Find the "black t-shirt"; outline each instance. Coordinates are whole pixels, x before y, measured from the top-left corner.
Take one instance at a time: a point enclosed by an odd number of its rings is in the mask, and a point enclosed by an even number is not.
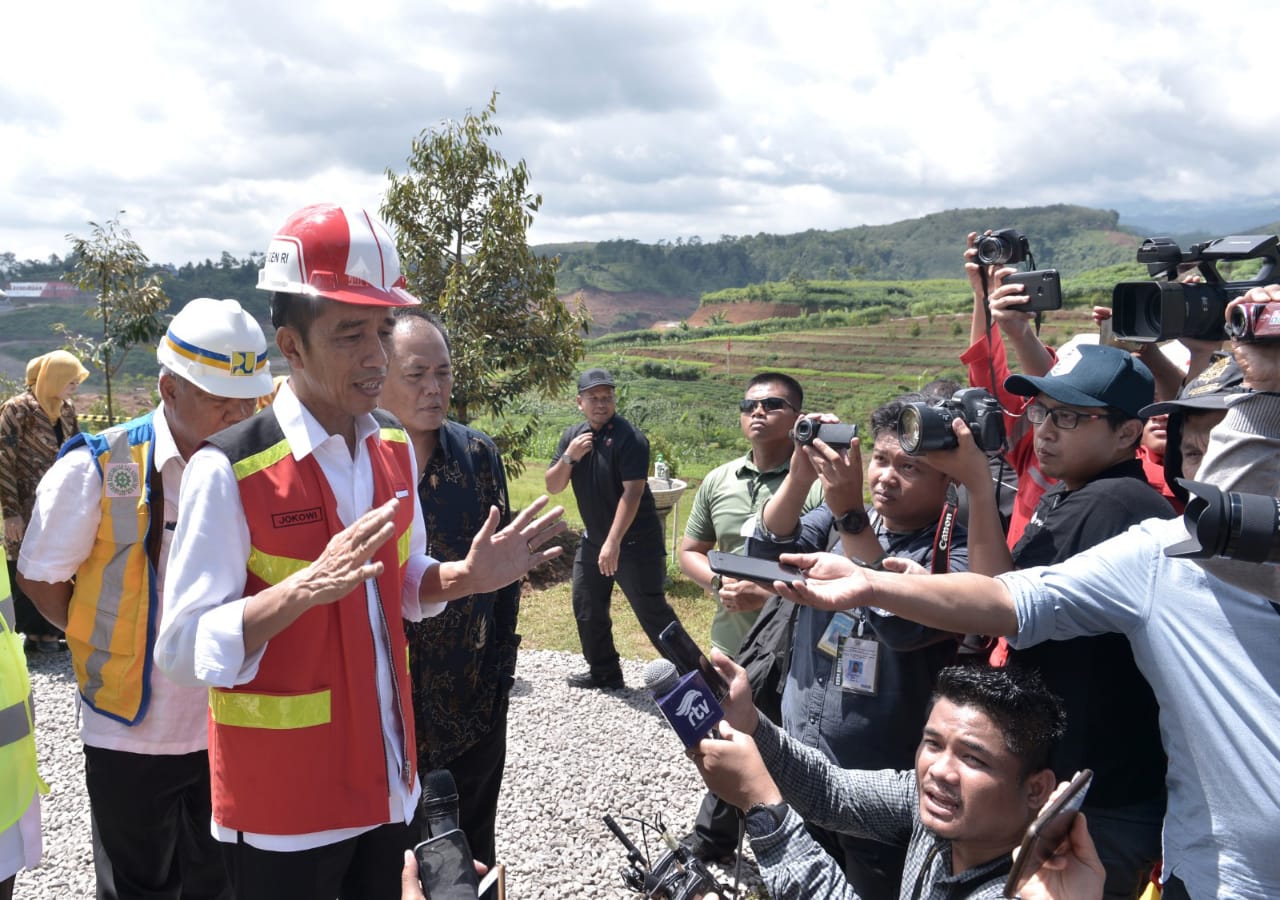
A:
[[[598,547],[608,535],[623,491],[623,481],[644,481],[644,489],[636,515],[622,541],[625,546],[648,542],[660,552],[664,546],[662,528],[647,481],[649,465],[649,444],[644,434],[620,416],[616,415],[594,433],[593,450],[580,458],[571,471],[571,482],[579,510],[585,525],[583,540]],[[566,429],[561,437],[551,464],[561,459],[571,440],[590,429],[590,424],[584,421]]]
[[[1068,720],[1066,733],[1051,761],[1058,778],[1066,781],[1080,768],[1092,768],[1096,774],[1085,804],[1105,808],[1161,798],[1164,790],[1165,757],[1158,731],[1158,707],[1154,694],[1136,666],[1129,643],[1123,635],[1109,634],[1062,641],[1048,641],[1028,649],[1010,651],[1009,664],[1038,669],[1048,687],[1062,699]],[[1020,569],[1063,562],[1075,554],[1119,534],[1147,518],[1172,518],[1175,510],[1146,482],[1140,461],[1133,458],[1107,470],[1074,492],[1060,482],[1044,494],[1022,537],[1012,551],[1014,565]]]

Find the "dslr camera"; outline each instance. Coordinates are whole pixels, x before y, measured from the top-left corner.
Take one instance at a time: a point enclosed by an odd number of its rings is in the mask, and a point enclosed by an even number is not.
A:
[[[1221,557],[1248,562],[1280,564],[1280,498],[1267,495],[1232,492],[1224,492],[1212,485],[1187,479],[1178,479],[1178,483],[1192,495],[1184,511],[1184,521],[1190,539],[1164,549],[1166,556],[1195,559]]]
[[[971,431],[978,447],[989,454],[1002,448],[1005,436],[1002,412],[999,401],[982,387],[959,390],[950,398],[933,403],[917,402],[907,404],[900,413],[897,425],[898,440],[904,452],[910,455],[920,455],[928,451],[953,449],[959,444],[952,427],[952,421],[959,416]]]
[[[1146,263],[1152,276],[1164,280],[1117,283],[1112,293],[1113,331],[1117,338],[1148,343],[1184,337],[1218,341],[1226,338],[1225,310],[1230,301],[1253,287],[1273,283],[1280,274],[1280,252],[1275,235],[1234,235],[1192,245],[1186,252],[1169,237],[1147,238],[1137,252],[1137,261]],[[1243,335],[1236,340],[1272,340],[1280,337],[1280,309],[1274,304],[1249,304],[1249,310],[1233,311],[1233,327]],[[1263,264],[1255,279],[1228,283],[1216,267],[1220,261],[1242,260],[1263,259]],[[1205,280],[1201,283],[1182,283],[1177,280],[1180,266],[1194,265]]]
[[[983,265],[1012,265],[1026,260],[1030,254],[1030,245],[1025,235],[1013,228],[1005,228],[980,237],[975,246],[978,262]]]
[[[825,423],[804,416],[796,421],[793,431],[793,438],[798,445],[811,445],[815,439],[820,439],[834,449],[849,448],[858,434],[857,424]]]

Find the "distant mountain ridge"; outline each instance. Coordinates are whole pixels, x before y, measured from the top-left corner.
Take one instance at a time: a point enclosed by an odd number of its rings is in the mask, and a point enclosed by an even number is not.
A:
[[[1058,268],[1068,275],[1134,260],[1134,252],[1144,237],[1167,232],[1121,225],[1119,212],[1068,205],[1036,207],[949,210],[891,224],[825,231],[813,230],[787,235],[722,236],[714,242],[692,240],[646,244],[631,240],[534,245],[535,253],[561,256],[557,290],[564,296],[575,292],[640,293],[697,298],[707,292],[757,283],[793,279],[859,279],[880,280],[958,277],[966,233],[974,229],[1015,227],[1028,236],[1037,266]],[[1278,233],[1280,221],[1267,225],[1225,229],[1219,233],[1172,234],[1184,244],[1228,233]]]

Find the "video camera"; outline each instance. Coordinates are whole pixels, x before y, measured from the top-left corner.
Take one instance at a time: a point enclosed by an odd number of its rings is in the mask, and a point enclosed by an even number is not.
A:
[[[1002,412],[998,399],[981,387],[959,390],[950,398],[933,403],[915,402],[907,404],[900,412],[897,427],[898,440],[903,451],[914,456],[932,450],[948,450],[959,445],[952,427],[952,421],[957,417],[962,418],[971,431],[978,447],[985,452],[995,452],[1002,447],[1005,436]]]
[[[815,439],[821,439],[831,447],[837,449],[851,447],[852,442],[858,435],[857,424],[831,423],[823,423],[809,417],[802,417],[795,422],[792,435],[798,445],[811,445]]]
[[[628,866],[619,869],[624,885],[631,890],[653,900],[691,900],[713,891],[722,896],[726,892],[705,865],[687,850],[671,839],[659,821],[656,826],[646,822],[641,822],[642,827],[653,828],[660,833],[670,848],[655,865],[650,865],[647,856],[626,836],[612,816],[605,814],[603,822],[627,850]]]
[[[1177,480],[1192,496],[1185,508],[1184,521],[1190,536],[1188,540],[1164,549],[1166,556],[1195,559],[1220,557],[1249,562],[1280,564],[1280,498],[1267,495],[1232,492],[1224,492],[1212,485],[1187,479]]]
[[[1185,253],[1174,240],[1166,237],[1147,238],[1136,253],[1137,262],[1146,263],[1152,276],[1164,276],[1162,281],[1121,282],[1114,287],[1112,296],[1113,330],[1117,338],[1147,343],[1183,337],[1220,341],[1228,335],[1224,322],[1228,302],[1254,287],[1272,283],[1280,273],[1280,256],[1275,235],[1234,235],[1192,245]],[[1259,340],[1280,339],[1280,308],[1265,316],[1266,308],[1277,304],[1250,304],[1261,309],[1232,315],[1241,334],[1236,340]],[[1227,283],[1217,269],[1219,260],[1264,259],[1263,266],[1254,280]],[[1179,283],[1179,267],[1194,265],[1205,279],[1203,283]]]

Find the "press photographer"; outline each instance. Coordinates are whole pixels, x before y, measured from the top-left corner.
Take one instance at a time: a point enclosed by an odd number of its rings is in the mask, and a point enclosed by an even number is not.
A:
[[[1015,648],[1108,633],[1123,635],[1160,705],[1160,735],[1168,758],[1168,809],[1163,823],[1164,900],[1217,897],[1265,899],[1280,896],[1280,856],[1275,851],[1274,816],[1280,801],[1280,643],[1280,617],[1273,602],[1280,594],[1280,567],[1222,558],[1196,560],[1166,556],[1166,549],[1189,538],[1183,519],[1149,519],[1118,536],[1058,564],[988,578],[974,574],[907,577],[868,571],[832,554],[783,555],[782,562],[806,568],[806,581],[774,587],[790,599],[828,611],[873,605],[937,628],[1007,635]],[[1276,496],[1280,491],[1280,340],[1233,342],[1233,351],[1252,391],[1229,399],[1225,420],[1213,430],[1198,479],[1222,491]],[[1249,289],[1238,303],[1280,304],[1280,283]]]

